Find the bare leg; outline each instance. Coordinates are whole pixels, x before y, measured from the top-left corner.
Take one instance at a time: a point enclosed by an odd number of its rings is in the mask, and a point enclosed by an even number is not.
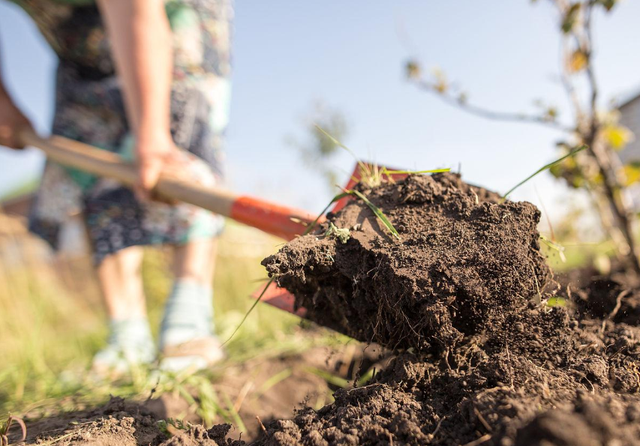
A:
[[[173,267],[174,277],[178,280],[183,279],[192,280],[204,286],[212,286],[216,258],[217,246],[217,239],[203,239],[193,241],[175,248]]]
[[[160,345],[164,358],[160,366],[167,370],[201,369],[224,358],[224,354],[213,331],[213,278],[217,240],[213,239],[198,239],[176,248],[173,267],[175,278],[174,286],[166,305],[160,336]]]
[[[117,252],[105,258],[97,268],[99,283],[105,302],[108,315],[113,320],[123,320],[133,318],[146,318],[146,307],[141,274],[141,267],[143,252],[141,247],[133,246]]]
[[[101,373],[110,372],[123,373],[128,370],[131,364],[149,363],[154,360],[156,352],[155,344],[152,338],[146,314],[146,307],[140,271],[143,253],[142,247],[130,247],[113,254],[104,259],[97,269],[99,284],[104,298],[109,319],[109,338],[106,346],[94,356],[93,365],[94,370]]]

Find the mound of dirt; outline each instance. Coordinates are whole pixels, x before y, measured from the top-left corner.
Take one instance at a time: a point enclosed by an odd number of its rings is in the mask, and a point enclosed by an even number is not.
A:
[[[328,222],[312,234],[300,237],[285,246],[276,254],[262,261],[279,285],[296,295],[296,305],[307,308],[309,319],[365,342],[375,342],[393,349],[412,347],[420,351],[441,351],[454,345],[465,336],[472,335],[501,322],[506,314],[538,295],[550,277],[549,270],[539,250],[539,235],[536,228],[540,217],[539,210],[529,203],[500,202],[498,194],[463,183],[458,175],[446,173],[429,176],[411,176],[400,182],[362,191],[392,222],[401,236],[397,241],[381,224],[367,204],[360,200],[352,200],[337,215],[329,215]],[[329,226],[350,231],[348,241],[330,235]]]
[[[270,423],[260,445],[390,444],[465,444],[482,440],[479,444],[511,445],[516,444],[529,445],[640,444],[640,395],[640,378],[638,358],[640,351],[640,330],[636,327],[606,323],[603,331],[601,323],[590,321],[578,322],[563,308],[544,309],[536,304],[530,304],[507,317],[502,325],[489,332],[467,338],[442,358],[418,356],[407,353],[399,355],[385,371],[364,387],[336,392],[334,403],[318,411],[307,409],[300,411],[294,419]],[[565,419],[570,427],[590,426],[580,436],[558,429]],[[583,442],[585,436],[594,439],[595,443]]]
[[[112,398],[106,405],[93,409],[43,420],[35,424],[28,423],[28,444],[54,444],[58,446],[137,446],[141,445],[160,446],[244,446],[244,442],[227,439],[228,433],[232,429],[231,425],[218,425],[209,430],[199,426],[190,426],[184,430],[169,426],[167,430],[163,430],[156,417],[144,406],[118,398]]]
[[[328,220],[339,228],[351,228],[351,237],[345,243],[324,234],[328,227],[294,241],[264,262],[280,284],[296,294],[298,305],[305,305],[311,318],[365,341],[373,339],[387,346],[414,347],[413,352],[403,352],[365,387],[336,391],[334,403],[318,410],[302,409],[293,419],[270,422],[258,445],[404,444],[470,445],[640,445],[640,331],[637,318],[622,323],[611,316],[611,296],[620,303],[620,289],[610,291],[606,310],[583,311],[599,305],[596,301],[562,307],[548,307],[544,287],[550,275],[540,253],[536,225],[540,214],[530,203],[499,203],[497,195],[468,185],[452,174],[429,177],[413,177],[365,193],[386,214],[401,234],[400,242],[388,237],[366,205],[356,200]]]
[[[534,420],[518,432],[515,443],[516,446],[552,445],[583,446],[618,445],[632,445],[638,443],[640,414],[637,405],[625,405],[616,400],[588,397],[583,392],[578,395],[575,403],[560,409],[553,409],[536,416]]]
[[[448,174],[411,178],[362,192],[388,216],[400,233],[400,240],[393,239],[366,204],[355,199],[313,234],[292,241],[264,262],[278,283],[296,294],[297,304],[305,306],[311,319],[364,341],[374,341],[398,350],[397,356],[364,386],[336,390],[333,403],[318,409],[299,409],[292,419],[264,421],[262,436],[252,444],[281,446],[378,445],[613,446],[640,445],[640,332],[637,305],[639,293],[621,282],[604,278],[588,282],[580,289],[557,289],[540,252],[536,227],[540,214],[531,203],[501,203],[497,194],[465,184],[458,176]],[[228,436],[228,425],[208,430],[196,426],[167,439],[144,409],[115,400],[105,408],[87,414],[74,429],[62,430],[55,444],[241,445]],[[566,306],[552,306],[547,303],[550,297],[567,297]],[[119,442],[115,443],[100,434],[108,430]]]
[[[188,400],[179,392],[166,393],[138,404],[115,398],[102,407],[58,413],[50,408],[24,415],[28,434],[25,444],[53,444],[66,446],[87,444],[150,445],[196,444],[205,446],[235,444],[224,439],[251,441],[262,434],[262,421],[292,417],[295,409],[308,404],[318,406],[331,397],[333,387],[322,375],[329,375],[341,379],[352,380],[366,371],[374,364],[380,369],[381,347],[369,346],[365,351],[354,342],[339,349],[332,346],[316,346],[304,351],[260,356],[238,364],[232,363],[218,369],[214,380],[211,384],[214,393],[235,402],[238,415],[245,426],[229,429],[230,425],[222,425],[213,431],[194,426],[202,422],[192,402],[201,398],[196,388]],[[158,420],[179,419],[188,430],[174,428]],[[299,339],[308,341],[317,334],[309,329],[299,332]],[[10,444],[15,444],[21,436],[17,424],[10,434]],[[224,420],[222,413],[217,420]]]

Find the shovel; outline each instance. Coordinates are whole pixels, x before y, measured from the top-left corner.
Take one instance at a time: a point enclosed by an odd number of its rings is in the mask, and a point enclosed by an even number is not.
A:
[[[165,198],[185,202],[208,210],[286,240],[291,240],[305,232],[310,224],[316,220],[317,216],[306,211],[284,206],[249,196],[240,196],[226,190],[215,187],[206,187],[189,183],[183,180],[162,174],[153,191]],[[82,170],[92,174],[117,180],[128,187],[136,184],[138,176],[135,166],[123,160],[119,155],[82,143],[59,136],[52,136],[47,139],[42,138],[31,129],[23,129],[19,135],[23,144],[39,148],[52,160],[64,165]],[[266,290],[259,289],[251,296],[257,299],[261,297],[262,301],[282,310],[304,317],[307,311],[303,308],[294,309],[294,295],[272,283]],[[345,189],[350,190],[360,179],[360,169],[357,163]],[[334,204],[330,212],[336,212],[345,206],[350,197],[345,197]],[[316,222],[323,223],[326,217],[320,216]],[[391,175],[397,179],[406,175]]]
[[[303,233],[309,224],[318,216],[306,211],[284,206],[249,196],[240,196],[226,190],[215,187],[205,187],[162,174],[153,191],[166,199],[181,201],[200,207],[284,239],[290,240]],[[31,129],[25,129],[20,132],[20,137],[23,144],[39,148],[52,160],[64,165],[82,170],[92,174],[117,180],[127,186],[132,186],[136,183],[138,176],[135,166],[123,160],[119,155],[82,143],[59,136],[52,136],[47,139],[42,138]],[[324,221],[322,216],[319,221]]]
[[[251,296],[252,298],[261,300],[263,302],[280,309],[303,318],[306,317],[307,310],[303,307],[295,308],[295,296],[285,289],[278,287],[275,282],[271,282],[266,288],[262,287],[253,292]],[[356,163],[347,183],[343,188],[345,190],[351,190],[361,179],[361,173],[360,163]],[[335,213],[342,209],[352,197],[347,196],[335,202],[330,212]],[[392,173],[388,176],[394,180],[399,180],[406,177],[406,174],[398,173]],[[318,223],[324,222],[326,216],[322,215]],[[394,171],[396,169],[386,168],[390,171]],[[370,163],[364,163],[370,165]]]

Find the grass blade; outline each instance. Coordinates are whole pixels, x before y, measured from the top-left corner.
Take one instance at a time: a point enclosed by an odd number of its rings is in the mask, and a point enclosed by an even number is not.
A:
[[[263,395],[274,386],[291,376],[293,372],[292,368],[286,368],[272,376],[263,383],[257,392],[257,399]]]
[[[335,138],[321,127],[317,124],[314,124],[317,130],[318,130],[324,135],[328,138],[336,145],[346,150],[356,161],[362,170],[368,173],[371,173],[369,166],[363,162],[359,160],[355,153],[349,148]]]
[[[317,224],[318,220],[327,212],[330,206],[334,203],[347,196],[352,195],[348,192],[344,192],[339,194],[332,198],[332,199],[327,205],[321,212],[314,221],[310,224],[306,230],[303,235],[307,235]]]
[[[375,367],[372,367],[366,371],[366,373],[361,376],[357,381],[357,386],[359,387],[367,384],[374,376],[375,371]]]
[[[382,171],[378,165],[361,161],[354,152],[323,129],[319,125],[315,124],[316,129],[320,131],[325,136],[331,140],[334,144],[344,149],[354,158],[358,165],[360,170],[360,177],[359,181],[372,187],[380,184],[382,180]]]
[[[246,433],[247,429],[244,423],[237,410],[235,410],[234,406],[227,393],[223,391],[222,393],[228,412],[237,426],[241,433]]]
[[[229,342],[242,326],[248,317],[257,305],[262,299],[265,293],[270,286],[275,280],[276,276],[272,276],[266,284],[259,296],[254,302],[250,308],[244,316],[239,324],[232,333],[229,337],[221,346],[225,346]]]
[[[376,206],[365,196],[360,192],[356,190],[353,190],[349,192],[355,195],[359,198],[363,200],[367,205],[382,222],[393,235],[395,237],[400,241],[400,236],[398,232],[383,212]]]
[[[565,249],[566,248],[562,245],[554,241],[549,239],[543,235],[541,234],[540,233],[540,238],[548,247],[557,251],[559,255],[559,256],[563,263],[566,263],[566,257],[564,253]]]
[[[552,162],[545,165],[532,174],[512,188],[506,193],[503,195],[502,200],[503,201],[516,189],[527,182],[534,177],[540,173],[561,162],[567,158],[570,157],[587,148],[586,144],[582,146],[558,159]]]
[[[324,380],[328,383],[337,387],[344,388],[349,388],[349,381],[339,376],[334,375],[331,373],[314,367],[308,366],[310,367],[305,367],[305,370],[310,373],[319,377]]]

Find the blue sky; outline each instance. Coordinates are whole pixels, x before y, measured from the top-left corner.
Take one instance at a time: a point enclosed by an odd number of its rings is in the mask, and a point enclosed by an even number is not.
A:
[[[317,99],[344,112],[350,122],[350,135],[345,143],[361,156],[390,165],[409,168],[462,167],[463,175],[469,182],[504,191],[556,156],[552,144],[561,136],[553,131],[532,125],[496,123],[469,116],[416,89],[404,80],[403,63],[414,52],[426,67],[439,66],[468,92],[470,101],[503,111],[533,111],[533,99],[540,98],[568,110],[557,76],[559,61],[559,36],[555,30],[557,19],[545,1],[532,5],[528,0],[489,2],[470,0],[443,2],[424,0],[279,1],[243,0],[236,3],[234,95],[227,147],[229,186],[239,192],[255,194],[279,202],[319,210],[331,195],[318,175],[303,164],[298,153],[285,142],[288,135],[301,135],[301,118]],[[28,17],[12,4],[0,1],[0,37],[2,70],[6,84],[41,132],[47,131],[52,115],[54,58]],[[640,89],[640,32],[640,1],[626,0],[610,15],[599,14],[596,18],[597,53],[595,57],[604,105],[609,98],[625,98]],[[22,153],[0,150],[0,193],[37,174],[43,163],[36,150]],[[562,185],[545,175],[524,187],[512,197],[537,202],[534,186],[555,214],[567,205]],[[345,172],[351,170],[354,161],[345,153],[337,157],[334,164]]]

